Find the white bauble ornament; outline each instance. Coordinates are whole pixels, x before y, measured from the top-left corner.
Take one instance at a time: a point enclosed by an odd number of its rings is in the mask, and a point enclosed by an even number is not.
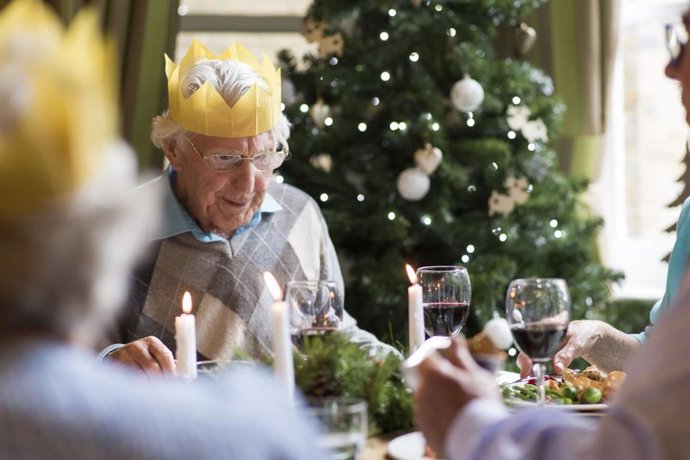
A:
[[[465,77],[454,84],[451,89],[450,98],[455,108],[461,111],[466,112],[474,111],[480,107],[484,99],[484,91],[481,85],[475,80],[466,75]]]
[[[330,107],[324,103],[322,99],[318,99],[312,107],[311,106],[310,113],[314,124],[320,128],[323,128],[325,119],[330,115]]]
[[[414,168],[409,168],[402,171],[397,180],[397,187],[398,191],[403,198],[410,201],[416,201],[422,199],[428,192],[430,188],[430,178],[420,169],[416,167]]]
[[[427,143],[424,148],[417,149],[414,154],[414,160],[416,165],[424,171],[427,175],[431,175],[438,167],[443,157],[442,151],[431,144]]]

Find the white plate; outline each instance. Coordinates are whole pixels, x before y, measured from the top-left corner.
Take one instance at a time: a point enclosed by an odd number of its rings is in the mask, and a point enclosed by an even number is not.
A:
[[[391,440],[388,445],[387,452],[388,456],[396,460],[435,460],[425,456],[424,453],[426,442],[421,432],[412,432],[397,437]]]
[[[603,403],[591,404],[555,404],[547,402],[544,406],[546,408],[560,409],[577,412],[603,412],[608,408],[608,404]],[[536,402],[513,399],[509,401],[512,407],[537,407]]]

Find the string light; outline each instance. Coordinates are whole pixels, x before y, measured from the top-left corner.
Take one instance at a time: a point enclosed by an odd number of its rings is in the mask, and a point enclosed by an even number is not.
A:
[[[562,237],[563,236],[563,232],[561,230],[558,230],[554,231],[554,237],[558,239]]]
[[[338,61],[337,57],[333,56],[335,57],[331,57],[329,61],[330,65],[334,66],[338,64],[339,61]]]
[[[399,128],[399,126],[398,122],[392,121],[389,126],[390,130],[395,131]]]
[[[521,102],[521,98],[517,96],[514,96],[512,99],[513,106],[514,105],[519,105]]]
[[[371,104],[375,106],[378,106],[380,102],[380,99],[377,97],[373,97],[371,100]]]
[[[527,147],[529,151],[535,151],[536,147],[534,143],[529,143]]]
[[[379,36],[382,41],[387,41],[389,37],[389,35],[388,33],[384,31],[385,32],[381,32]]]
[[[493,162],[490,164],[490,168],[492,171],[496,171],[498,170],[498,166],[497,163]]]
[[[449,28],[447,32],[448,36],[453,37],[455,37],[457,32],[455,28],[451,27],[452,28]]]
[[[407,124],[404,122],[399,122],[398,127],[401,131],[405,131],[407,128]]]
[[[286,107],[284,103],[281,102],[281,112],[285,110]]]
[[[327,126],[331,126],[333,123],[333,119],[330,117],[326,117],[324,120],[324,125]]]
[[[300,111],[303,113],[307,113],[309,109],[309,106],[306,104],[301,104],[300,107]]]
[[[390,17],[392,17],[396,16],[397,12],[395,9],[392,8],[388,10],[388,13]]]
[[[511,130],[512,131],[508,131],[507,136],[508,138],[512,140],[516,138],[516,134],[515,132]]]
[[[329,197],[328,194],[324,193],[320,194],[320,198],[319,196],[321,202],[325,202],[328,201]]]
[[[467,119],[466,123],[468,127],[473,127],[475,124],[475,120],[472,118],[468,118],[468,121]]]
[[[514,357],[517,353],[516,349],[513,347],[511,347],[508,351],[508,355],[512,357]]]
[[[549,224],[551,228],[556,228],[558,225],[558,221],[555,219],[551,219],[553,220],[550,220]]]
[[[432,220],[430,216],[428,215],[424,215],[423,217],[422,215],[421,221],[423,224],[428,226],[429,225],[432,223]]]
[[[360,132],[365,132],[367,128],[367,127],[366,123],[362,122],[361,121],[358,125],[358,128]]]
[[[395,212],[392,212],[392,211],[387,214],[387,218],[392,221],[395,220],[396,216]]]
[[[471,254],[472,253],[474,253],[475,249],[475,247],[471,244],[466,247],[466,251]]]
[[[416,52],[411,52],[409,56],[409,60],[412,62],[417,62],[419,59],[419,54]]]
[[[440,125],[436,122],[434,122],[433,124],[432,122],[431,129],[434,131],[438,131],[440,129]]]
[[[505,233],[501,233],[498,238],[500,240],[498,241],[505,242],[507,239],[507,235]]]
[[[365,197],[362,193],[358,194],[356,198],[358,202],[363,202],[365,198]]]
[[[389,72],[385,71],[380,74],[381,81],[389,81],[391,76]]]
[[[468,263],[470,259],[470,257],[466,254],[461,257],[461,261],[464,263]]]
[[[469,187],[468,185],[467,191],[471,193],[472,193],[476,192],[477,189],[475,185],[470,185]]]
[[[283,176],[278,174],[274,176],[274,181],[277,183],[282,183],[284,182],[284,178]]]
[[[439,4],[436,4],[434,8],[437,12],[441,12],[443,10],[443,6]]]

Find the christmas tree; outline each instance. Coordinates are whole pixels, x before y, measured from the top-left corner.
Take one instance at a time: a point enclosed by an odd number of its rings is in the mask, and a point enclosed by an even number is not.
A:
[[[533,276],[566,278],[571,291],[574,318],[584,317],[587,311],[603,307],[609,299],[611,282],[619,276],[597,262],[593,241],[602,221],[587,214],[578,198],[588,185],[586,179],[567,177],[559,171],[552,144],[565,109],[556,96],[551,79],[524,59],[498,56],[494,45],[500,27],[511,27],[522,33],[522,40],[535,40],[522,22],[544,0],[315,0],[305,19],[305,35],[316,50],[299,57],[287,51],[280,52],[287,115],[294,125],[290,141],[291,159],[280,168],[285,181],[304,189],[320,203],[345,272],[347,307],[363,327],[393,342],[406,343],[407,303],[405,262],[413,266],[459,264],[468,268],[472,283],[472,315],[464,330],[470,335],[496,312],[502,313],[506,286],[512,278]],[[523,50],[531,44],[523,41],[518,47]]]

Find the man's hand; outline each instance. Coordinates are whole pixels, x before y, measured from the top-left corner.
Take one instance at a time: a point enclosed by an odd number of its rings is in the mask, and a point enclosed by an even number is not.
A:
[[[446,435],[453,420],[466,404],[475,398],[484,397],[500,400],[500,395],[491,375],[479,366],[474,360],[470,354],[464,338],[459,338],[452,342],[450,347],[442,352],[443,357],[434,354],[421,363],[418,369],[421,383],[415,394],[417,423],[430,446],[438,453],[442,453]]]
[[[130,343],[108,355],[107,359],[137,368],[149,376],[162,374],[171,375],[175,374],[176,368],[172,352],[156,337],[149,336]]]
[[[554,356],[553,365],[555,373],[560,374],[567,368],[574,359],[581,357],[605,372],[621,369],[629,356],[639,345],[635,339],[604,322],[596,320],[576,320],[570,322],[563,346]],[[531,374],[531,368],[532,364],[528,357],[520,353],[517,359],[517,363],[520,368],[520,373],[523,378]]]

